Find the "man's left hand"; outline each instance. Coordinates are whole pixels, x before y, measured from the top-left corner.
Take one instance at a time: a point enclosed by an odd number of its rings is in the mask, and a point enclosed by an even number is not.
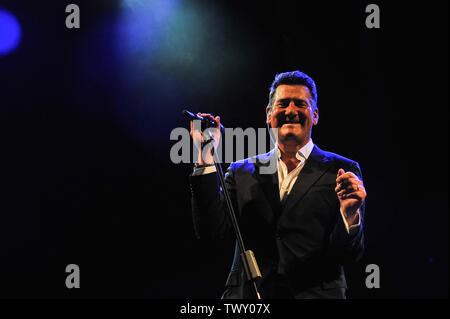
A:
[[[365,190],[364,186],[361,180],[352,172],[346,172],[342,169],[339,169],[336,181],[337,185],[335,189],[340,203],[341,210],[344,214],[349,224],[353,224],[356,219],[358,210],[362,205],[365,199],[367,194]]]

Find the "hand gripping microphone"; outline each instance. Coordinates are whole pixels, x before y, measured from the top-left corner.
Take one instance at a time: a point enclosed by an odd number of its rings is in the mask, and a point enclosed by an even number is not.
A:
[[[204,124],[205,128],[214,127],[214,128],[217,127],[217,123],[216,121],[193,113],[185,109],[182,112],[185,116],[191,120],[200,120],[202,123],[202,127]],[[225,130],[224,125],[220,124],[220,129],[223,133]]]

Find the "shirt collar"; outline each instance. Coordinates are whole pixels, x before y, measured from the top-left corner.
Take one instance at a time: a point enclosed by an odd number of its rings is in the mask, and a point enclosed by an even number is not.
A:
[[[296,157],[298,160],[303,161],[307,160],[311,153],[314,147],[314,144],[311,138],[310,138],[307,144],[306,144],[297,152]],[[280,161],[281,157],[281,152],[277,145],[276,151],[277,153],[277,157]]]

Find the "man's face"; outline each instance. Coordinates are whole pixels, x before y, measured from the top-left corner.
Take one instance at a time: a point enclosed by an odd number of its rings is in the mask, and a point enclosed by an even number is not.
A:
[[[302,85],[279,85],[275,91],[272,108],[267,107],[266,111],[267,117],[267,122],[273,128],[278,128],[278,141],[281,143],[289,143],[303,145],[309,140],[311,133],[312,126],[318,124],[318,110],[314,107],[309,88]]]

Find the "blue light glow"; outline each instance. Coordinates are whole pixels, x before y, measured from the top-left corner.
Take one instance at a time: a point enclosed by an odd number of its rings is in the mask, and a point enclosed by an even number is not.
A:
[[[21,29],[19,24],[16,18],[12,14],[5,10],[0,9],[0,56],[6,55],[10,53],[15,50],[20,42],[21,36]]]
[[[144,141],[167,139],[170,130],[178,125],[182,108],[192,105],[189,99],[197,95],[203,103],[216,97],[217,92],[241,73],[244,66],[248,66],[248,58],[246,49],[249,45],[247,37],[241,36],[244,32],[228,21],[228,16],[223,14],[212,2],[205,2],[174,0],[122,0],[120,13],[115,17],[112,28],[114,35],[111,39],[112,52],[115,58],[115,68],[119,76],[120,95],[116,100],[116,119],[134,138]],[[207,109],[214,112],[210,102]]]
[[[130,0],[126,0],[122,3],[123,7],[122,16],[119,23],[118,29],[119,33],[118,39],[118,51],[125,56],[134,60],[137,58],[144,64],[157,63],[176,63],[180,55],[191,54],[197,54],[197,47],[192,39],[201,32],[198,25],[199,17],[188,7],[181,4],[179,0],[154,0],[150,1]],[[187,59],[182,59],[184,64]]]
[[[181,81],[184,87],[194,91],[208,91],[207,87],[214,85],[221,85],[231,80],[245,64],[244,52],[239,42],[241,31],[231,24],[227,25],[226,16],[222,15],[212,6],[208,2],[202,3],[174,0],[123,0],[121,11],[115,27],[114,47],[122,72],[121,77],[124,81],[124,85],[135,88],[142,84],[148,87],[149,83],[153,80],[161,83],[162,79],[167,82],[167,87],[172,86],[171,81]],[[245,39],[242,43],[247,46],[249,42]]]

